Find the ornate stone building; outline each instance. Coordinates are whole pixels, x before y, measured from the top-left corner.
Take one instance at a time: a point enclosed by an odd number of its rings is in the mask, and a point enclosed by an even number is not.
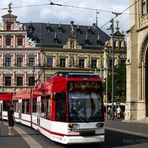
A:
[[[148,1],[146,0],[138,0],[140,1],[134,0],[130,0],[130,4],[135,4],[131,7],[130,8],[130,13],[133,15],[130,15],[130,29],[128,30],[127,47],[127,98],[126,105],[127,103],[126,110],[126,114],[125,119],[128,120],[145,120],[148,116]]]
[[[66,24],[36,23],[31,22],[29,23],[21,23],[16,20],[17,16],[12,14],[11,5],[9,7],[8,14],[2,16],[2,22],[0,28],[0,89],[0,93],[17,91],[28,87],[32,87],[34,83],[40,83],[48,78],[57,71],[79,71],[83,72],[90,71],[99,72],[102,77],[104,77],[103,69],[105,68],[105,63],[110,61],[110,58],[108,52],[110,52],[112,44],[114,44],[116,48],[116,64],[120,62],[121,58],[125,60],[126,49],[125,47],[124,34],[119,31],[119,27],[117,22],[117,31],[115,34],[115,43],[111,43],[110,36],[109,36],[94,24],[90,26],[75,25],[73,21],[71,21],[70,25]],[[122,51],[125,54],[122,58]],[[105,47],[107,41],[107,51]]]
[[[0,25],[0,91],[1,93],[5,92],[12,92],[20,90],[20,89],[30,87],[34,85],[33,82],[34,79],[32,71],[32,67],[35,65],[39,65],[40,59],[39,57],[40,51],[38,47],[36,47],[36,42],[31,40],[30,39],[27,34],[27,31],[25,27],[16,20],[17,16],[14,15],[10,12],[12,12],[11,7],[9,7],[8,14],[2,16],[2,22]],[[36,72],[36,75],[38,75],[38,72]]]

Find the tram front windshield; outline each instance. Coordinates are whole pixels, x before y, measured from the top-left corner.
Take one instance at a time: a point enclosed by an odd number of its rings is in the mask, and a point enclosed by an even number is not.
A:
[[[95,122],[102,121],[104,120],[103,109],[102,100],[100,94],[97,92],[69,92],[69,121],[72,122]]]

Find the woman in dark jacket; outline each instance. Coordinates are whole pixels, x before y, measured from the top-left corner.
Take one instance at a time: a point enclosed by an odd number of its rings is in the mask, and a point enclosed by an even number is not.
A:
[[[10,108],[9,106],[8,113],[8,135],[13,135],[13,129],[15,120],[14,116],[14,112],[13,108]]]

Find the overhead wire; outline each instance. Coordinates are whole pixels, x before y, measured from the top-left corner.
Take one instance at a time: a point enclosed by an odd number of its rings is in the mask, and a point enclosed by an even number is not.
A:
[[[14,9],[22,8],[27,7],[31,7],[44,6],[49,5],[58,6],[63,7],[61,6],[75,8],[79,9],[92,10],[96,12],[96,11],[103,12],[111,13],[117,15],[112,19],[114,19],[120,15],[124,14],[133,15],[142,15],[140,14],[135,14],[125,13],[125,12],[139,1],[139,0],[136,1],[128,7],[122,11],[120,12],[114,12],[110,10],[105,10],[94,8],[84,7],[69,5],[65,4],[55,3],[50,0],[50,3],[41,4],[31,5],[26,5],[22,6],[12,7]],[[111,20],[108,21],[100,27],[100,29],[107,25],[109,23],[110,23]],[[9,8],[7,8],[0,8],[0,10],[5,10]]]
[[[135,14],[129,13],[125,13],[128,9],[135,5],[139,0],[136,1],[128,7],[122,11],[118,13],[116,12],[114,12],[110,10],[106,10],[94,8],[84,7],[69,5],[64,4],[54,3],[50,0],[50,3],[40,4],[31,5],[17,6],[11,8],[16,9],[18,9],[28,7],[36,7],[49,5],[58,6],[63,7],[61,6],[74,8],[81,9],[82,9],[94,11],[97,12],[95,11],[104,12],[115,14],[115,17],[111,18],[114,19],[123,14],[132,15],[140,15],[142,14],[133,13]],[[100,29],[107,25],[107,24],[111,22],[111,20],[108,21],[103,25],[100,27]],[[9,8],[0,8],[0,10],[6,10]],[[133,47],[137,46],[141,44],[143,43],[141,43],[139,44],[133,46]]]
[[[70,5],[55,3],[54,4],[51,0],[50,3],[41,4],[31,5],[17,6],[11,8],[15,9],[18,9],[28,7],[34,7],[45,6],[50,5],[61,6],[74,8],[81,9],[89,10],[96,11],[96,10],[102,12],[112,13],[114,11],[109,10],[105,10],[96,8],[83,7]],[[125,9],[122,13],[122,14],[133,15],[141,15],[139,14],[133,14],[125,13],[125,11],[129,9],[129,7]],[[6,10],[9,8],[4,7],[6,8],[0,8],[0,10]]]
[[[130,8],[138,2],[140,0],[138,0],[136,1],[128,7],[125,9],[120,13],[113,12],[111,13],[115,14],[115,18],[114,16],[113,19],[117,18],[120,14],[121,15]],[[100,27],[100,29],[107,25],[107,24],[111,22],[111,20],[109,20],[109,21],[105,23],[105,24]]]

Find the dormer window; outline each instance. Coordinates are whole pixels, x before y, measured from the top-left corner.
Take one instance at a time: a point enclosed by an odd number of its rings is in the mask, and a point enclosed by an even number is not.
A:
[[[80,29],[79,24],[76,29],[77,34],[82,34],[82,30]]]
[[[12,36],[8,35],[6,37],[6,46],[11,46],[11,37]]]
[[[116,41],[113,42],[113,47],[116,47]]]
[[[47,32],[52,32],[52,29],[49,23],[46,25]]]
[[[62,33],[64,31],[61,24],[59,24],[58,29],[58,31]]]
[[[85,39],[85,43],[86,45],[90,45],[90,42],[88,38],[88,34],[87,32]]]
[[[17,42],[18,46],[22,46],[23,40],[21,35],[19,36],[18,37]]]
[[[6,30],[9,31],[11,30],[11,22],[7,22],[6,25]]]
[[[119,48],[123,47],[122,46],[122,41],[119,41]]]
[[[59,43],[59,39],[57,37],[57,33],[55,31],[54,39],[54,43],[57,44]]]
[[[88,32],[89,34],[93,34],[93,32],[90,26],[89,25]]]

